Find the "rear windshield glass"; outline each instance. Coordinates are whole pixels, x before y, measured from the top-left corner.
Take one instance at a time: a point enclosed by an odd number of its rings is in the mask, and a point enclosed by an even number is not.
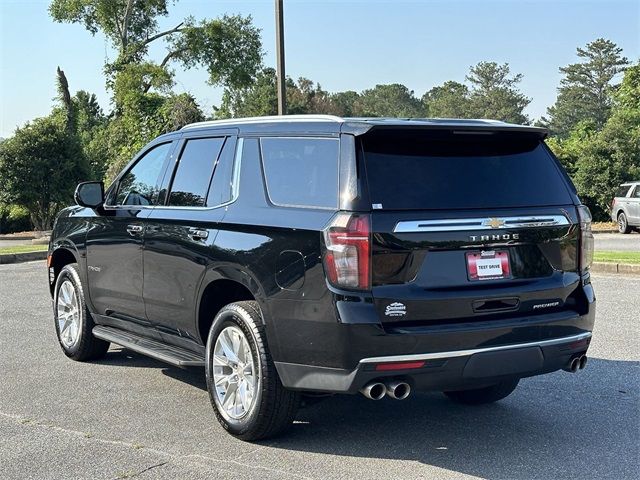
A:
[[[505,208],[514,207],[564,205],[573,203],[561,172],[538,138],[509,134],[477,135],[429,132],[425,131],[401,134],[372,133],[363,137],[362,143],[371,202],[384,210],[429,209]]]
[[[629,184],[625,186],[622,186],[618,187],[615,197],[626,197],[627,194],[630,188]]]

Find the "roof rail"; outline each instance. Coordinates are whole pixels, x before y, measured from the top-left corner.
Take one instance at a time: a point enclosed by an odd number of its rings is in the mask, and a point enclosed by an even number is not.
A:
[[[345,122],[343,118],[331,115],[283,115],[281,116],[266,116],[256,117],[236,118],[199,122],[186,125],[180,130],[187,130],[193,128],[211,127],[228,125],[245,124],[268,122],[319,122],[323,121],[340,123]]]

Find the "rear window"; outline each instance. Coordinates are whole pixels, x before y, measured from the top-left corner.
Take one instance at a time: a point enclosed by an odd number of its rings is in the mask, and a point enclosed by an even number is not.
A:
[[[619,186],[616,192],[615,197],[626,197],[627,194],[630,188],[630,186],[629,185],[625,186]]]
[[[339,143],[337,139],[323,138],[261,138],[262,158],[269,197],[274,205],[285,206],[294,206],[324,208],[336,208],[338,200],[338,167]]]
[[[371,203],[384,210],[431,209],[507,208],[514,207],[565,205],[573,202],[559,167],[537,137],[509,134],[472,135],[422,131],[418,132],[386,134],[374,132],[362,138],[362,142]]]

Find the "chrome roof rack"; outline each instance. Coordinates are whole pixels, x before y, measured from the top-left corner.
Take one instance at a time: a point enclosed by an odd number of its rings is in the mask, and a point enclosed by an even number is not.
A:
[[[193,128],[200,128],[210,126],[217,126],[243,124],[270,122],[330,122],[343,123],[344,119],[343,118],[331,115],[293,115],[271,116],[252,117],[242,118],[234,118],[219,120],[208,121],[193,123],[185,126],[180,130],[187,130]]]

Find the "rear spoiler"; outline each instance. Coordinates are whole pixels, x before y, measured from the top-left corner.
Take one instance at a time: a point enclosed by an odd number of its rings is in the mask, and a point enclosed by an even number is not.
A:
[[[400,122],[394,122],[383,119],[353,119],[343,123],[341,132],[358,136],[363,135],[371,131],[415,130],[448,131],[454,134],[467,134],[490,135],[496,133],[517,133],[534,136],[543,141],[549,135],[548,129],[525,125],[519,125],[490,120],[460,120],[418,119],[404,119]]]

